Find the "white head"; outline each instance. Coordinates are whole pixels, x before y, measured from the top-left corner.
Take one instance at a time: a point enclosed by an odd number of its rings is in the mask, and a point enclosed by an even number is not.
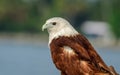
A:
[[[68,21],[60,17],[54,17],[49,19],[48,19],[44,25],[43,24],[42,30],[47,29],[49,34],[49,44],[51,41],[52,40],[55,38],[58,38],[60,36],[73,36],[79,33],[72,27],[72,26]]]

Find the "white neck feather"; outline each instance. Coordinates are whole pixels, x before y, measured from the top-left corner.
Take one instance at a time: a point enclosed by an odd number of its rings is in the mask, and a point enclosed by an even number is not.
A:
[[[77,34],[80,34],[71,26],[67,27],[62,28],[60,31],[50,31],[49,34],[49,44],[50,44],[52,40],[58,38],[60,36],[69,36],[67,37],[72,36],[73,36]]]

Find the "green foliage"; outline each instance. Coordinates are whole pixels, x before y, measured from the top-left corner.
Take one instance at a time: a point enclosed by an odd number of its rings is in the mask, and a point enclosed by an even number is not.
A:
[[[114,3],[113,11],[110,18],[111,27],[116,37],[116,39],[119,39],[120,37],[120,4],[119,6],[120,1],[119,0],[115,0]]]
[[[76,15],[77,14],[82,12],[89,13],[89,19],[92,20],[106,20],[106,21],[110,20],[111,26],[117,38],[119,38],[120,36],[120,21],[119,23],[120,17],[120,5],[118,1],[120,1],[120,0],[111,0],[112,5],[109,5],[110,1],[108,0],[58,0],[60,1],[56,0],[0,0],[0,31],[9,32],[41,32],[41,27],[46,19],[47,19],[54,16],[59,16],[67,18],[69,17],[69,19],[73,20]],[[112,14],[108,15],[109,12],[107,8],[111,8],[112,6]],[[110,19],[108,16],[110,16],[111,15]]]
[[[63,0],[58,1],[56,0],[50,0],[52,1],[46,0],[0,0],[0,31],[17,32],[39,32],[41,27],[43,23],[43,21],[44,21],[48,18],[55,16],[60,16],[62,15],[66,17],[69,16],[74,16],[76,12],[77,12],[83,8],[85,7],[83,6],[82,8],[80,7],[85,4],[84,3],[79,1],[80,0],[65,0],[67,1]],[[68,5],[69,2],[69,7]],[[80,6],[78,5],[82,5]],[[77,5],[74,5],[75,4]]]
[[[1,15],[0,20],[0,31],[17,32],[15,31],[19,32],[23,31],[28,32],[37,32],[39,31],[38,26],[39,26],[38,24],[40,19],[40,15],[38,9],[39,9],[38,6],[37,1],[36,3],[32,2],[34,3],[27,3],[22,1],[24,0],[8,0],[10,1],[6,0],[1,0],[1,4],[2,4],[0,7],[1,8],[0,11],[0,17]]]

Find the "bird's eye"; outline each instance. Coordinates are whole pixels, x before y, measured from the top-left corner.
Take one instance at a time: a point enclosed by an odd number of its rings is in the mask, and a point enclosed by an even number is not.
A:
[[[56,25],[56,22],[53,22],[52,25]]]

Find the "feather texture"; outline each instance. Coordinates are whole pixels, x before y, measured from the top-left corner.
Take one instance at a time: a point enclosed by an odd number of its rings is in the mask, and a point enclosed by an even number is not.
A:
[[[50,42],[50,47],[52,55],[53,60],[57,68],[61,70],[61,71],[67,75],[81,75],[79,74],[88,75],[86,74],[91,75],[96,75],[94,74],[98,75],[103,73],[110,75],[111,75],[111,73],[108,67],[107,66],[100,57],[92,46],[85,37],[79,34],[79,35],[69,37],[65,37],[63,36],[52,40],[51,44]],[[73,52],[69,52],[68,50],[65,49],[71,49],[72,51]],[[68,48],[65,48],[66,47]]]

